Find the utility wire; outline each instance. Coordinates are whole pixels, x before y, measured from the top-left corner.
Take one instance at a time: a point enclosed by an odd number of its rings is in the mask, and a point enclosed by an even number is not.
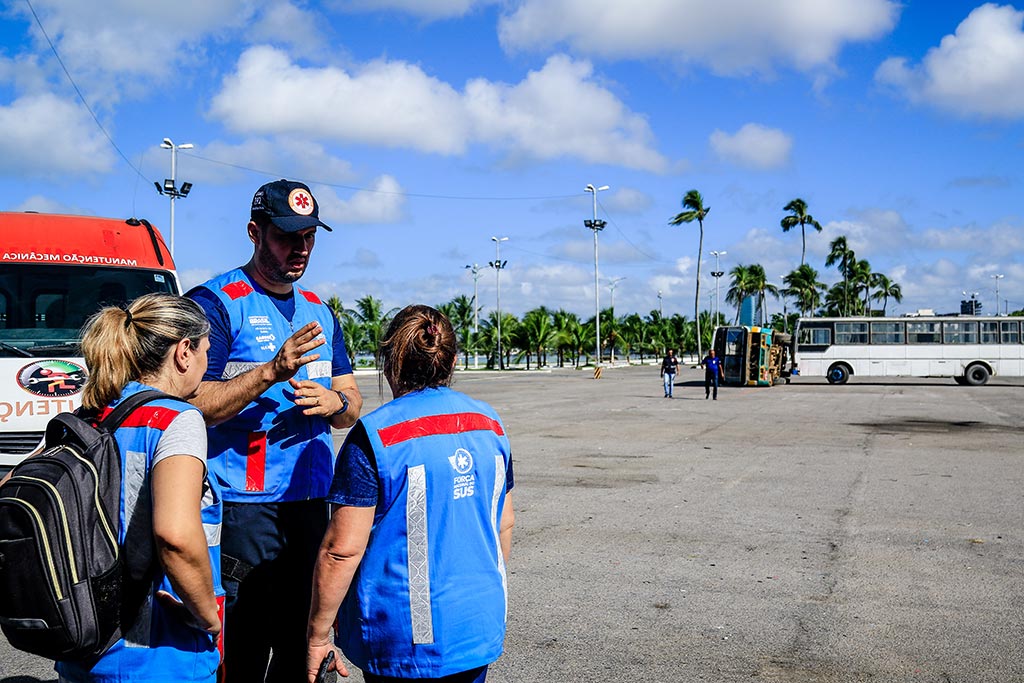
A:
[[[49,45],[55,57],[82,103],[93,119],[99,129],[126,164],[134,170],[138,176],[150,183],[149,179],[145,177],[139,168],[135,166],[121,150],[102,124],[77,85],[45,29],[30,0],[25,1],[36,23]]]

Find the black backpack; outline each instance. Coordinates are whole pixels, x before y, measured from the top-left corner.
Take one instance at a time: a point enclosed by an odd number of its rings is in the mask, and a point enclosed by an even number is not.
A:
[[[144,599],[153,561],[152,548],[126,554],[118,542],[121,490],[121,455],[113,433],[131,412],[143,404],[168,395],[149,389],[126,398],[97,426],[73,413],[60,413],[47,424],[44,451],[19,463],[0,489],[0,627],[13,647],[53,660],[94,661],[121,637],[122,629],[130,627]]]

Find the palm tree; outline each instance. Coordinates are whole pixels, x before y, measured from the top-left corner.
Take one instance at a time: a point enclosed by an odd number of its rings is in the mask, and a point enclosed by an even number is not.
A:
[[[814,227],[817,232],[822,232],[822,227],[819,222],[807,212],[807,204],[803,199],[797,198],[791,201],[784,207],[784,211],[789,211],[792,215],[785,216],[780,222],[784,232],[788,232],[792,228],[799,224],[802,235],[802,246],[801,265],[805,264],[806,244],[806,236],[805,229],[807,225]]]
[[[869,299],[872,274],[870,263],[864,259],[851,259],[848,264],[848,280],[858,301],[859,314],[864,315],[870,315],[869,304]],[[863,301],[859,300],[863,292]]]
[[[564,367],[565,353],[571,350],[574,354],[573,366],[578,368],[578,347],[574,346],[574,340],[576,329],[580,324],[579,318],[577,314],[560,309],[553,314],[554,338],[552,342],[557,350],[559,367]]]
[[[354,317],[361,325],[365,333],[368,350],[372,353],[376,353],[391,318],[399,311],[396,307],[385,313],[383,309],[383,302],[369,294],[356,300],[356,308],[353,312]]]
[[[743,301],[755,291],[751,285],[751,275],[748,267],[740,263],[730,271],[731,282],[726,297],[726,302],[736,306],[736,315],[735,322],[738,324]]]
[[[344,311],[339,320],[346,344],[346,351],[351,365],[355,368],[355,359],[358,351],[368,348],[368,339],[361,323],[352,315],[350,311]]]
[[[451,322],[464,355],[464,366],[467,370],[469,366],[469,354],[475,351],[475,342],[473,332],[474,313],[472,297],[463,294],[456,297],[446,304],[446,314]]]
[[[698,327],[696,332],[698,357],[702,357],[699,311],[701,268],[701,259],[703,251],[703,221],[711,209],[704,206],[703,197],[697,189],[692,189],[687,192],[682,201],[682,206],[685,210],[669,221],[669,225],[679,225],[683,223],[690,223],[697,220],[700,230],[696,275],[695,294],[695,320]]]
[[[762,325],[767,325],[767,320],[766,297],[770,294],[778,299],[779,291],[778,287],[770,283],[766,275],[764,268],[759,264],[752,264],[748,269],[748,285],[751,294],[756,294],[758,298],[758,306],[761,312],[761,319]]]
[[[555,334],[551,319],[551,315],[544,306],[527,312],[524,316],[522,322],[517,328],[518,335],[516,341],[521,351],[527,358],[527,370],[530,370],[530,362],[531,352],[535,350],[537,358],[537,367],[540,368],[543,356],[547,347],[551,344]]]
[[[877,291],[871,296],[875,300],[882,300],[883,303],[882,316],[886,316],[887,301],[891,297],[899,304],[902,300],[902,290],[900,285],[881,273],[873,273],[873,284]]]
[[[821,305],[821,293],[826,290],[826,285],[818,280],[819,274],[813,267],[807,264],[803,264],[782,278],[786,288],[782,290],[782,294],[795,300],[800,311],[801,317],[806,317],[808,312],[812,312]]]
[[[844,286],[843,290],[844,294],[842,311],[844,316],[849,315],[847,266],[848,262],[855,258],[854,251],[848,246],[848,242],[846,236],[839,236],[830,243],[830,250],[825,262],[826,267],[834,266],[838,264],[840,271],[844,277]]]

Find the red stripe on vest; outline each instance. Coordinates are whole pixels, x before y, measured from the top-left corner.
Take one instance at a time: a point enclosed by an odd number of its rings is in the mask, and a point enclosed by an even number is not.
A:
[[[407,440],[433,435],[454,434],[472,431],[487,430],[492,431],[498,435],[505,435],[498,421],[478,413],[459,413],[451,414],[427,416],[410,420],[377,430],[384,447],[388,447]]]
[[[322,300],[314,293],[309,291],[301,290],[300,288],[300,292],[306,300],[314,304],[322,304]]]
[[[181,411],[164,407],[144,405],[134,410],[122,423],[121,427],[142,427],[146,426],[164,431]],[[101,412],[100,419],[106,418],[113,410],[108,407]]]
[[[246,469],[246,492],[264,491],[265,483],[266,449],[266,432],[250,432],[248,442]]]
[[[232,301],[248,295],[255,290],[245,281],[235,281],[224,286],[221,289]]]

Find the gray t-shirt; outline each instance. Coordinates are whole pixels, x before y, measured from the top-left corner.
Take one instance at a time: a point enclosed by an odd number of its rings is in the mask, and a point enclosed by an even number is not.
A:
[[[164,431],[157,445],[152,462],[152,467],[165,458],[178,455],[188,455],[196,458],[203,462],[205,469],[207,457],[207,437],[206,426],[201,413],[197,410],[184,410],[175,417]]]

